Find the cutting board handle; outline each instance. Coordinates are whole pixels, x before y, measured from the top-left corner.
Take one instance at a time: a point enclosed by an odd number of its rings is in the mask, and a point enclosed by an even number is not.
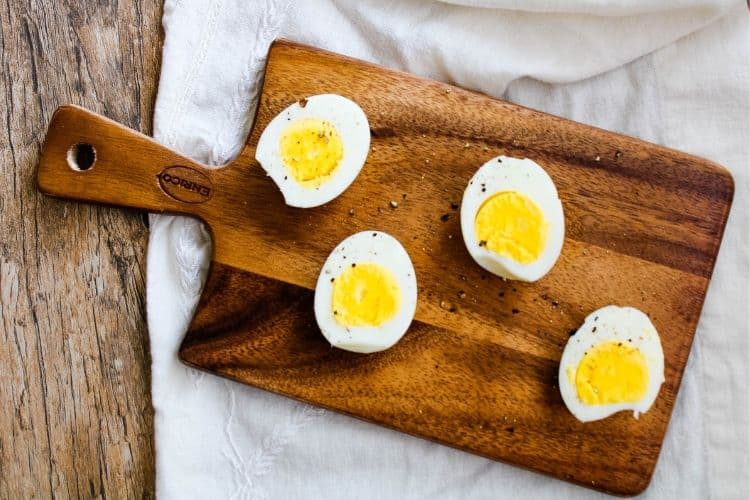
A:
[[[154,212],[167,212],[202,217],[213,195],[213,179],[215,170],[195,162],[159,144],[152,139],[106,118],[76,106],[66,105],[56,111],[50,123],[37,171],[37,186],[43,192],[52,196],[98,203],[142,209]]]

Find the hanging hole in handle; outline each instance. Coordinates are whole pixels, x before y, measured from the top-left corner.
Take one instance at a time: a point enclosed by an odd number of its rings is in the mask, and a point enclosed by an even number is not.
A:
[[[70,147],[67,153],[67,161],[71,169],[77,171],[87,171],[93,166],[96,160],[96,151],[92,145],[84,143],[79,143]]]

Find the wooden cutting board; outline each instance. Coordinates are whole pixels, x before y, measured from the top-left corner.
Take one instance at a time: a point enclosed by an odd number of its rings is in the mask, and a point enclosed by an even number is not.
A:
[[[167,150],[150,139],[79,108],[63,107],[53,117],[38,172],[39,189],[54,196],[198,216],[209,225],[213,239],[213,261],[201,300],[179,353],[187,364],[232,379],[448,445],[612,493],[635,494],[647,487],[656,463],[698,321],[733,196],[733,179],[724,169],[706,160],[489,98],[482,95],[281,40],[271,47],[255,123],[240,157],[223,168],[211,169]],[[468,179],[483,162],[499,154],[533,159],[545,168],[557,185],[566,215],[566,240],[560,260],[547,276],[535,284],[505,281],[483,271],[471,260],[462,242],[457,207]],[[370,229],[388,231],[403,243],[415,264],[420,292],[415,321],[401,342],[383,354],[359,355],[330,348],[318,330],[313,315],[313,287],[324,260],[337,243],[355,232]],[[624,412],[598,422],[581,424],[565,409],[557,385],[558,364],[565,342],[590,311],[608,304],[632,305],[648,313],[662,336],[666,381],[653,408],[638,420]],[[265,125],[291,102],[318,93],[337,93],[358,102],[371,120],[372,148],[362,173],[343,195],[323,207],[299,210],[285,206],[278,190],[254,160],[254,148]]]

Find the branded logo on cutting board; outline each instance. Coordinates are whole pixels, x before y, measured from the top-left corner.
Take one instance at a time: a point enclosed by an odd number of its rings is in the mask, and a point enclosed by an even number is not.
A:
[[[187,203],[201,203],[207,201],[212,196],[213,188],[209,178],[203,173],[193,168],[185,166],[173,166],[167,168],[158,174],[157,177],[161,188],[166,194],[175,199]]]

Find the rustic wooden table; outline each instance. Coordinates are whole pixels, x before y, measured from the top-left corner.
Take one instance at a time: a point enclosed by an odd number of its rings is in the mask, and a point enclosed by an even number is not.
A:
[[[0,349],[0,498],[59,497],[98,497],[121,498],[154,497],[153,413],[150,400],[150,364],[144,298],[147,225],[143,214],[54,200],[40,195],[34,187],[34,173],[46,127],[54,110],[62,103],[80,104],[148,134],[157,84],[161,43],[161,3],[156,0],[121,0],[117,2],[34,0],[10,0],[0,5],[0,47],[2,67],[0,94],[4,100],[0,146]]]

